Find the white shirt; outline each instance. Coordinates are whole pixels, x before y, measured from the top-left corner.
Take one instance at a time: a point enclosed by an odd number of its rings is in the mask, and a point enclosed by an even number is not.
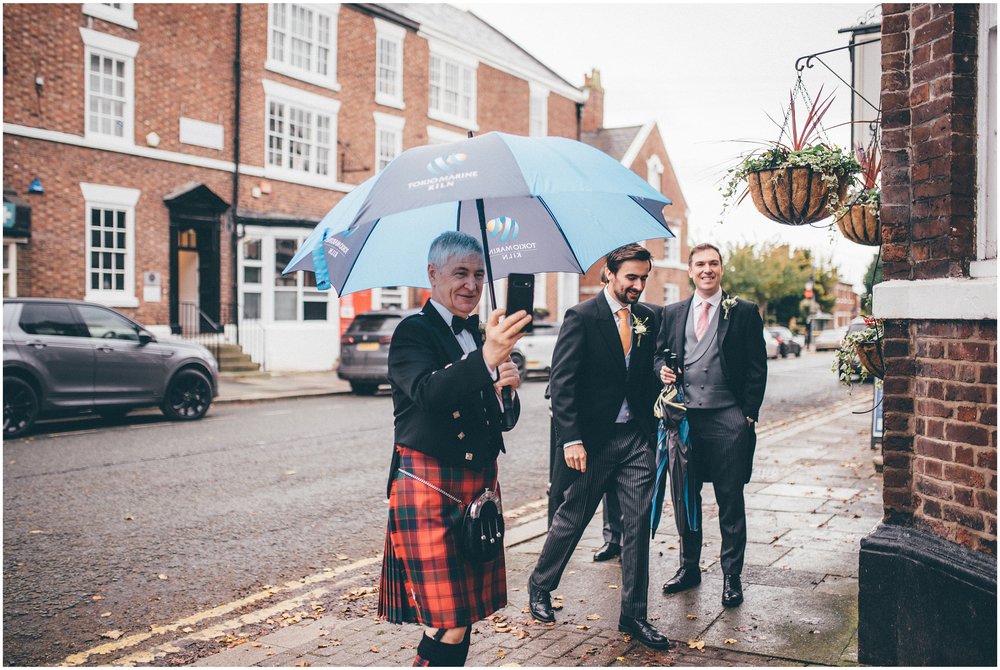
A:
[[[723,293],[721,287],[714,295],[706,299],[701,297],[696,293],[693,297],[692,308],[696,326],[697,326],[699,316],[704,308],[702,305],[707,302],[710,305],[708,317],[709,324],[714,317],[721,303]]]
[[[471,333],[467,330],[463,329],[457,334],[453,333],[459,344],[464,354],[463,359],[478,348]],[[439,313],[449,328],[451,328],[453,313],[435,300],[430,299],[430,303]],[[498,379],[497,369],[489,366],[484,360],[484,364],[489,374],[494,380]],[[498,393],[497,398],[502,410],[502,401]],[[516,395],[516,389],[513,393]]]

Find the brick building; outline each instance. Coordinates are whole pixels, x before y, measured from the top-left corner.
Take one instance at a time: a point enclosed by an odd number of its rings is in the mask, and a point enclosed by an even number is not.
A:
[[[579,137],[581,108],[586,96],[473,14],[441,4],[87,4],[4,4],[4,295],[55,296],[89,299],[121,309],[160,335],[204,328],[209,321],[227,326],[229,336],[255,334],[255,357],[271,369],[329,369],[337,359],[339,335],[353,314],[373,307],[408,306],[421,297],[417,291],[384,289],[343,297],[315,290],[311,272],[280,277],[281,269],[316,223],[340,198],[407,147],[464,139],[468,130]],[[579,299],[575,280],[553,275],[539,280],[538,304],[560,314]]]
[[[658,126],[653,121],[637,126],[604,128],[604,91],[601,84],[599,71],[595,70],[585,78],[584,88],[588,95],[581,117],[581,141],[602,150],[645,179],[656,189],[668,197],[673,203],[664,210],[666,222],[677,237],[670,239],[650,240],[644,243],[653,255],[653,267],[642,300],[659,305],[669,304],[687,298],[691,293],[687,267],[688,241],[688,209],[675,172],[667,154]],[[600,273],[604,263],[598,263],[579,279],[580,298],[589,297],[601,290]]]
[[[853,285],[838,280],[834,286],[834,291],[835,301],[832,314],[833,318],[833,327],[838,328],[848,326],[852,320],[859,316],[860,312],[860,297],[854,290]]]
[[[862,543],[859,576],[859,661],[876,665],[996,665],[997,486],[996,191],[996,4],[887,4],[882,6],[882,226],[885,281],[874,288],[874,314],[884,320],[887,371],[884,383],[884,521]]]

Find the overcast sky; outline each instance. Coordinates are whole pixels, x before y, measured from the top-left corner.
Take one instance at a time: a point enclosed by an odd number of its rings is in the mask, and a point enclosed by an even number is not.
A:
[[[776,140],[779,130],[767,117],[782,118],[797,75],[794,65],[797,57],[846,45],[850,36],[836,31],[858,24],[878,4],[709,4],[511,3],[467,2],[456,4],[477,14],[574,85],[583,85],[583,75],[599,67],[605,92],[605,127],[628,126],[656,120],[689,207],[690,238],[693,242],[774,241],[811,249],[839,266],[843,280],[859,285],[876,248],[859,246],[824,228],[784,226],[758,214],[749,198],[720,222],[721,199],[717,186],[726,169],[747,146],[733,140]],[[815,99],[821,85],[837,96],[824,121],[830,140],[845,147],[850,145],[849,127],[829,128],[850,120],[850,91],[820,64],[802,74],[807,89]],[[851,80],[848,50],[822,57],[826,63],[846,80]]]

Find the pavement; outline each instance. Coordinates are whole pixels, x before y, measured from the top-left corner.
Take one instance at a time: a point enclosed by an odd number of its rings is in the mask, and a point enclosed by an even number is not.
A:
[[[663,595],[660,587],[677,569],[677,538],[669,505],[651,547],[649,619],[677,645],[666,653],[650,650],[617,631],[621,581],[620,562],[593,563],[592,554],[602,543],[600,511],[588,527],[553,597],[559,608],[555,625],[536,623],[527,613],[526,582],[545,540],[546,516],[542,503],[508,520],[507,555],[508,607],[474,626],[468,666],[766,666],[857,665],[858,554],[860,541],[882,519],[881,475],[874,471],[869,443],[870,414],[855,413],[868,408],[867,399],[855,398],[779,424],[761,423],[753,479],[745,488],[749,539],[743,576],[745,603],[729,610],[721,606],[720,538],[712,488],[705,486],[703,577],[701,586],[679,594]],[[345,583],[357,586],[342,598],[364,607],[335,612],[297,600],[298,611],[272,614],[280,629],[263,635],[220,639],[225,649],[192,664],[211,667],[406,666],[411,664],[422,627],[389,624],[374,617],[378,566],[369,560],[359,570],[353,583],[345,572]],[[348,385],[329,372],[222,380],[217,402],[245,402],[265,399],[350,392]]]

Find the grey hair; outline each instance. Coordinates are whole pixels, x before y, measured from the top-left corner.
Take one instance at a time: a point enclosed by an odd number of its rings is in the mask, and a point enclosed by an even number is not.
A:
[[[452,257],[459,257],[463,258],[472,255],[477,255],[481,260],[484,255],[481,242],[474,237],[466,233],[455,231],[446,231],[433,240],[428,253],[428,264],[441,269]]]

